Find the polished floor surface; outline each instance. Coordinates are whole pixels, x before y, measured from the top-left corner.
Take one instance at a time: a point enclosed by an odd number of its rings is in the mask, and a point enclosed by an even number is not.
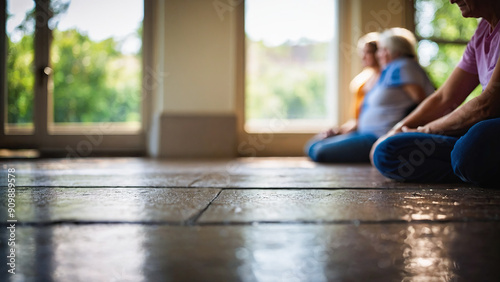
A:
[[[10,253],[10,242],[15,241],[15,275],[8,272],[13,265],[1,264],[0,281],[500,281],[500,189],[485,189],[461,183],[437,184],[399,183],[385,179],[369,165],[323,165],[313,163],[304,158],[248,158],[223,161],[167,161],[138,158],[78,159],[0,161],[1,167],[2,230],[0,240],[3,262]],[[16,178],[16,195],[8,194],[8,179]],[[16,205],[13,211],[8,209],[8,199],[13,197]],[[14,241],[10,227],[12,223],[15,219]],[[10,167],[16,169],[10,177],[7,172]]]

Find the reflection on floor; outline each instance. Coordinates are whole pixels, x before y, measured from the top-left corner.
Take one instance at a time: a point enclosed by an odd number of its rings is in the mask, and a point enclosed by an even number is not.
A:
[[[370,165],[319,165],[302,158],[271,158],[218,161],[166,161],[136,158],[73,159],[3,162],[1,176],[2,228],[0,245],[4,259],[11,254],[9,242],[15,241],[15,275],[8,273],[12,265],[4,263],[0,266],[1,276],[14,281],[500,281],[500,273],[497,269],[500,262],[500,190],[480,188],[461,183],[433,185],[394,182],[383,178]],[[14,218],[8,209],[8,180],[15,177],[16,185]],[[14,241],[10,229],[11,224],[15,224]],[[15,169],[10,178],[7,172],[10,167]]]

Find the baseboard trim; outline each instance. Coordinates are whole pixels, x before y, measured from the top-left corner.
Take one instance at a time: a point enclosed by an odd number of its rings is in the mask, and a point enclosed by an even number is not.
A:
[[[231,114],[223,115],[185,115],[163,114],[160,119],[159,157],[170,158],[232,158],[237,156],[236,141],[236,116]]]

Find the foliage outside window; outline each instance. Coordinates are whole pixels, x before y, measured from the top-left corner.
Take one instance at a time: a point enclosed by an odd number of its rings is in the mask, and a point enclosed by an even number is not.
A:
[[[323,123],[331,124],[334,115],[333,82],[333,69],[334,6],[334,0],[315,0],[311,1],[291,0],[250,0],[245,2],[246,65],[245,111],[246,129],[253,128],[270,129],[273,120],[283,120],[282,124],[286,124],[297,129],[299,124],[306,128]]]
[[[34,82],[35,80],[33,71],[34,51],[34,22],[31,16],[32,20],[28,20],[29,15],[33,15],[34,7],[34,1],[26,1],[16,2],[11,0],[7,2],[7,49],[7,103],[6,107],[7,115],[7,123],[25,126],[32,126],[33,122],[34,94]],[[16,26],[14,15],[21,17],[26,17],[22,24]],[[12,6],[16,3],[16,7]]]
[[[418,49],[419,59],[421,64],[425,68],[436,88],[442,85],[449,76],[460,60],[466,47],[467,42],[471,39],[478,25],[478,20],[471,18],[464,18],[461,14],[460,9],[455,5],[450,4],[449,0],[415,0],[416,13],[415,17],[416,25],[416,34],[419,39]],[[471,95],[469,99],[480,94],[481,90],[479,86]]]
[[[48,23],[52,33],[50,54],[53,84],[48,86],[53,98],[53,119],[48,122],[60,123],[129,122],[140,123],[141,89],[141,50],[140,45],[133,51],[124,51],[125,46],[132,36],[139,43],[142,36],[142,21],[125,37],[119,38],[112,36],[102,39],[93,39],[89,31],[77,23],[75,18],[67,15],[74,4],[83,4],[89,9],[78,11],[86,16],[88,24],[97,20],[91,12],[101,10],[107,11],[109,17],[113,18],[113,14],[101,5],[109,5],[111,1],[51,0],[51,9],[54,16]],[[7,4],[7,40],[8,44],[7,65],[7,123],[12,124],[33,124],[33,106],[34,86],[33,63],[34,55],[33,36],[35,28],[34,1],[22,0],[9,0]],[[121,8],[127,4],[114,1],[117,13],[127,12]],[[65,22],[76,21],[71,28],[59,29],[60,23]],[[143,5],[141,0],[130,0],[138,4]],[[108,17],[107,21],[114,21]]]

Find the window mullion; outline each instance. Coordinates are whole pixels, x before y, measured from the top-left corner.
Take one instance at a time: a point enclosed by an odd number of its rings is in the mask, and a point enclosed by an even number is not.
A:
[[[50,4],[50,0],[36,0],[35,17],[35,53],[34,58],[35,84],[34,89],[35,93],[34,102],[34,118],[35,136],[40,146],[48,132],[48,86],[48,82],[50,73],[49,62],[50,44],[51,32],[49,28],[48,22],[51,17]]]
[[[470,40],[449,40],[436,37],[419,37],[418,35],[417,39],[418,41],[425,40],[432,41],[439,44],[452,44],[463,45],[467,45],[469,41]]]
[[[0,101],[2,101],[0,109],[0,134],[2,137],[5,133],[5,125],[7,113],[6,104],[7,106],[7,89],[6,68],[7,62],[6,39],[7,35],[6,31],[7,11],[7,0],[0,0],[0,28],[2,31],[2,35],[0,39],[0,56],[2,56],[2,62],[4,62],[0,64]]]

